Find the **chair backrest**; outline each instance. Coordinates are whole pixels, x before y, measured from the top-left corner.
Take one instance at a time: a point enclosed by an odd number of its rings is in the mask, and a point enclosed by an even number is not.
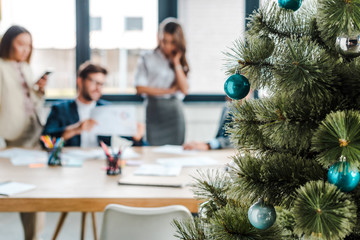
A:
[[[175,205],[165,207],[153,208],[145,208],[131,207],[115,204],[110,204],[105,209],[101,231],[100,240],[115,240],[119,239],[124,240],[167,240],[176,239],[174,236],[176,229],[171,224],[174,219],[183,219],[191,217],[191,213],[185,206]]]

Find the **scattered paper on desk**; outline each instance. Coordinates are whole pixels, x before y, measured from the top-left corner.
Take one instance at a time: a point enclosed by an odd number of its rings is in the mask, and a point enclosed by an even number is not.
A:
[[[140,154],[136,152],[135,152],[133,148],[126,148],[122,154],[122,156],[121,157],[126,160],[129,159],[133,159],[140,158]]]
[[[16,182],[3,182],[5,183],[0,183],[0,195],[11,196],[15,194],[25,192],[33,189],[37,187],[36,186],[32,184],[28,184]]]
[[[62,160],[62,165],[66,167],[82,167],[84,160],[85,159],[79,158],[75,158],[70,156],[64,155],[62,155],[61,162]]]
[[[180,174],[181,170],[181,166],[169,166],[154,164],[142,164],[136,171],[135,169],[134,175],[153,176],[177,176]]]
[[[134,136],[137,130],[136,119],[136,108],[133,106],[119,106],[111,105],[109,106],[99,106],[95,108],[91,113],[91,118],[95,120],[98,124],[94,126],[91,132],[98,135],[112,136],[113,135],[130,136]]]
[[[184,150],[182,146],[176,145],[165,145],[153,149],[153,152],[162,153],[176,154],[181,155],[193,155],[199,152],[192,150]]]
[[[207,166],[220,165],[221,163],[214,159],[209,157],[204,157],[198,156],[200,157],[194,157],[174,158],[160,158],[155,161],[158,163],[167,166],[173,166],[192,167]]]
[[[62,153],[62,157],[69,158],[88,159],[100,159],[105,158],[105,155],[102,149],[98,148],[100,149],[87,150],[75,149],[67,150]]]
[[[143,161],[141,160],[135,160],[129,159],[131,160],[126,160],[126,166],[139,166],[143,164]]]
[[[36,150],[30,150],[19,148],[13,148],[2,151],[0,151],[0,158],[10,158],[12,164],[16,166],[26,165],[40,163],[47,163],[48,157],[47,152]]]

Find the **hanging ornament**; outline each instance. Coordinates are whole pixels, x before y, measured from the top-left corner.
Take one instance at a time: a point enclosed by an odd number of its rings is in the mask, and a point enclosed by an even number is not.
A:
[[[245,97],[246,97],[250,90],[250,84],[248,80],[245,76],[241,75],[237,72],[236,73],[228,78],[225,82],[224,86],[224,90],[227,96],[232,99],[239,100]]]
[[[264,230],[270,227],[275,223],[276,217],[276,212],[273,206],[265,203],[264,202],[262,198],[260,198],[257,202],[250,207],[248,211],[248,218],[250,222],[255,228],[259,229]]]
[[[344,161],[340,161],[331,166],[328,172],[328,182],[338,187],[341,191],[345,192],[349,192],[355,189],[359,182],[360,175],[359,174],[358,169],[354,167],[352,168],[348,162]]]
[[[289,9],[295,11],[299,9],[302,3],[302,0],[278,0],[278,3],[281,8]]]
[[[199,216],[204,219],[210,219],[213,215],[218,209],[214,201],[210,200],[207,201],[202,203],[199,207]]]
[[[352,34],[354,35],[347,36],[343,36],[337,37],[335,46],[337,51],[342,55],[345,57],[350,58],[354,58],[360,56],[360,34]]]

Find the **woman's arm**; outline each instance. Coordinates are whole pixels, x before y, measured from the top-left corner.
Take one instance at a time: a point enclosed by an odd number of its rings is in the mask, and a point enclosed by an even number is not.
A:
[[[153,96],[159,96],[167,94],[171,94],[175,93],[177,89],[177,85],[168,89],[166,88],[158,88],[143,86],[136,86],[137,94],[145,94]]]
[[[180,57],[181,59],[182,53],[179,51],[178,51],[172,60],[173,60],[174,67],[176,78],[176,82],[179,89],[183,94],[187,95],[189,86],[188,83],[187,78],[183,69],[183,67],[180,62]]]

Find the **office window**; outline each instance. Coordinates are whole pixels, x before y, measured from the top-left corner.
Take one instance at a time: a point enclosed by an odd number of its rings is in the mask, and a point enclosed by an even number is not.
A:
[[[245,1],[233,0],[220,1],[218,0],[178,0],[178,17],[183,26],[187,42],[188,55],[187,55],[190,67],[189,79],[190,83],[190,94],[206,94],[215,93],[224,94],[223,86],[226,79],[224,68],[224,51],[228,51],[227,47],[231,47],[233,41],[240,37],[244,37],[245,25]]]
[[[50,1],[46,0],[1,0],[1,8],[0,34],[2,35],[11,25],[20,25],[25,27],[31,32],[33,39],[33,45],[34,49],[31,61],[31,65],[36,79],[40,77],[47,69],[51,69],[53,73],[49,78],[46,96],[51,98],[56,97],[71,97],[75,96],[75,47],[76,43],[75,38],[75,0],[54,0]]]
[[[148,51],[154,49],[157,44],[158,10],[158,0],[134,0],[130,1],[124,0],[90,0],[90,17],[101,17],[102,21],[102,27],[100,31],[90,31],[91,60],[106,67],[110,71],[104,89],[104,94],[135,94],[134,81],[134,76],[137,64],[138,58],[143,51]]]
[[[131,31],[136,30],[141,31],[143,28],[143,21],[142,17],[126,17],[125,20],[125,30],[127,31]]]
[[[90,31],[101,31],[102,27],[102,21],[101,17],[91,17],[90,20]]]

